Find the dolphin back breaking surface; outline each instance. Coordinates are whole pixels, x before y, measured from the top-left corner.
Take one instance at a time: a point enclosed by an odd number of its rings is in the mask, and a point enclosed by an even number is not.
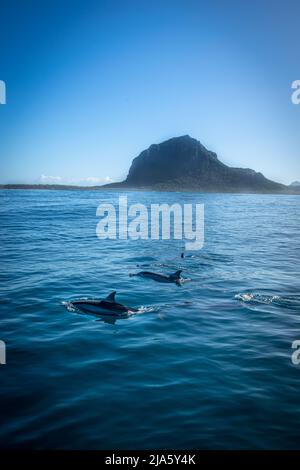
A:
[[[83,299],[73,300],[65,303],[67,308],[77,310],[81,312],[101,316],[106,315],[118,317],[125,317],[133,313],[139,312],[137,311],[139,310],[133,307],[129,307],[115,301],[116,292],[114,291],[105,298],[103,299]]]
[[[183,279],[181,275],[182,270],[178,270],[173,274],[168,275],[146,271],[142,271],[135,274],[130,274],[130,276],[136,276],[144,278],[151,279],[157,282],[164,283],[174,283],[179,284],[181,283]]]

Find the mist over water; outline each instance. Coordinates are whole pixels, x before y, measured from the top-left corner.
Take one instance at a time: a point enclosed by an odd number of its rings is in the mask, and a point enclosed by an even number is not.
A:
[[[213,449],[274,449],[299,448],[300,394],[300,367],[291,363],[292,341],[300,339],[299,196],[128,192],[128,203],[203,203],[205,207],[205,241],[203,250],[186,252],[185,258],[181,258],[183,242],[178,240],[159,241],[99,240],[96,235],[96,209],[100,203],[118,203],[118,193],[95,191],[10,191],[0,191],[1,240],[0,340],[6,341],[8,363],[0,368],[1,447],[17,448],[102,449],[196,448]],[[66,308],[73,298],[104,298],[115,289],[117,301],[139,309],[138,313],[111,323]],[[179,287],[174,284],[162,284],[128,275],[143,270],[169,274],[183,269],[183,276],[192,280]]]

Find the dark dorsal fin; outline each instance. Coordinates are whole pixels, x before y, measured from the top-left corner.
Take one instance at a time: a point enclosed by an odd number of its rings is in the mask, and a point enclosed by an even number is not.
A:
[[[179,270],[177,271],[173,274],[172,275],[173,278],[179,279],[181,274],[182,270]]]
[[[105,300],[107,301],[114,302],[115,302],[115,299],[116,291],[113,292],[107,296]]]

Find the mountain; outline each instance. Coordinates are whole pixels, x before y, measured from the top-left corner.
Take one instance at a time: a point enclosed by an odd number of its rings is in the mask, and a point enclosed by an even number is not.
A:
[[[250,169],[233,168],[226,165],[220,161],[215,153],[207,149],[197,140],[187,135],[172,138],[159,144],[154,144],[142,152],[133,160],[125,181],[106,185],[107,188],[126,188],[164,190],[202,191],[207,192],[240,192],[263,193],[280,193],[289,192],[288,187],[265,178],[262,174]]]
[[[292,182],[289,186],[289,187],[296,188],[300,188],[300,181],[296,181]]]

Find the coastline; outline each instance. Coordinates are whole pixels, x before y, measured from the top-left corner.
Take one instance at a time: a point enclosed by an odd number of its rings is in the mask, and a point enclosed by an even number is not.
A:
[[[134,187],[122,185],[123,184],[113,183],[114,184],[99,186],[87,186],[65,185],[59,185],[23,184],[0,184],[0,190],[35,190],[66,191],[118,191],[123,192],[123,191],[146,192],[180,192],[222,194],[245,194],[278,195],[300,195],[300,189],[289,189],[288,187],[283,191],[251,191],[246,189],[242,191],[229,188],[226,190],[217,189],[213,190],[190,188],[181,188],[176,186],[172,187]]]

